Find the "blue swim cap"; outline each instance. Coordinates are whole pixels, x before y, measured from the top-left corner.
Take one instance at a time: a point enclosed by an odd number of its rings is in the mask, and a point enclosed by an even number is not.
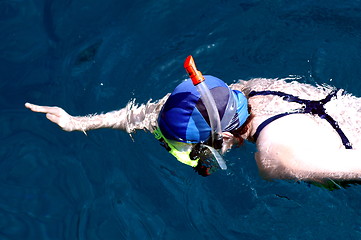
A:
[[[177,141],[191,143],[206,142],[210,136],[211,130],[208,114],[205,107],[196,88],[193,84],[191,80],[186,80],[177,86],[165,103],[159,116],[158,123],[159,127],[165,138]],[[205,81],[216,103],[220,118],[222,131],[231,131],[240,127],[246,120],[249,115],[248,110],[248,105],[246,97],[240,91],[233,91],[221,80],[213,76],[205,75]]]

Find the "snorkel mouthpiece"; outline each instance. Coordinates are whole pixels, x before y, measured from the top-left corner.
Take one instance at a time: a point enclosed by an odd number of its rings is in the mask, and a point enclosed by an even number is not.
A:
[[[220,118],[216,105],[215,101],[213,97],[204,80],[205,79],[201,72],[197,70],[194,60],[192,56],[188,56],[184,62],[184,66],[198,92],[200,93],[201,99],[206,108],[210,123],[211,127],[211,146],[213,147],[207,146],[208,150],[209,148],[213,159],[217,161],[220,168],[224,170],[227,169],[225,162],[219,153],[214,149],[221,149],[223,140],[222,136],[222,132]]]

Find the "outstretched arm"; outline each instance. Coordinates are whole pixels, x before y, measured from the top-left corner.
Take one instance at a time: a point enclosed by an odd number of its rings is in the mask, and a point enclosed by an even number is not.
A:
[[[150,102],[139,106],[134,104],[134,102],[128,103],[126,107],[119,110],[110,112],[103,114],[97,114],[86,116],[72,116],[70,115],[60,107],[41,106],[28,103],[25,104],[26,107],[35,112],[45,113],[47,118],[61,127],[64,131],[83,131],[84,133],[89,130],[104,128],[110,128],[123,130],[129,133],[133,132],[138,129],[148,130],[152,132],[157,125],[157,121],[158,115],[162,107],[168,96],[167,96],[162,99],[154,103]]]

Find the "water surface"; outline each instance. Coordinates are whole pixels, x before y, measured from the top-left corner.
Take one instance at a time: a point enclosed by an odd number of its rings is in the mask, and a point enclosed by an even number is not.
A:
[[[255,146],[248,143],[226,155],[230,170],[205,178],[198,176],[189,167],[181,165],[162,149],[149,133],[140,132],[133,135],[134,141],[126,133],[107,129],[89,132],[87,136],[80,132],[64,133],[42,115],[32,113],[22,106],[27,101],[39,104],[61,106],[74,116],[123,108],[131,98],[141,103],[162,97],[186,77],[182,61],[192,53],[202,73],[215,75],[227,82],[256,77],[278,78],[293,75],[301,76],[303,82],[314,84],[331,84],[361,97],[360,77],[361,73],[361,1],[300,1],[272,0],[151,1],[47,0],[25,1],[5,0],[0,2],[0,115],[1,121],[0,142],[0,239],[106,239],[361,239],[360,185],[332,192],[304,183],[281,181],[268,182],[259,177],[253,157]]]

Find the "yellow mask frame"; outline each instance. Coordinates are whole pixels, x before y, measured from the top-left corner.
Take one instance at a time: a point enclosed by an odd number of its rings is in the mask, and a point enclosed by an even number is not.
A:
[[[163,145],[168,151],[171,154],[180,162],[187,165],[192,167],[196,167],[198,164],[199,158],[195,159],[196,160],[191,160],[189,155],[191,152],[191,148],[187,149],[188,150],[182,151],[178,150],[171,142],[170,140],[166,139],[159,128],[156,128],[153,133],[156,139],[162,143]]]

